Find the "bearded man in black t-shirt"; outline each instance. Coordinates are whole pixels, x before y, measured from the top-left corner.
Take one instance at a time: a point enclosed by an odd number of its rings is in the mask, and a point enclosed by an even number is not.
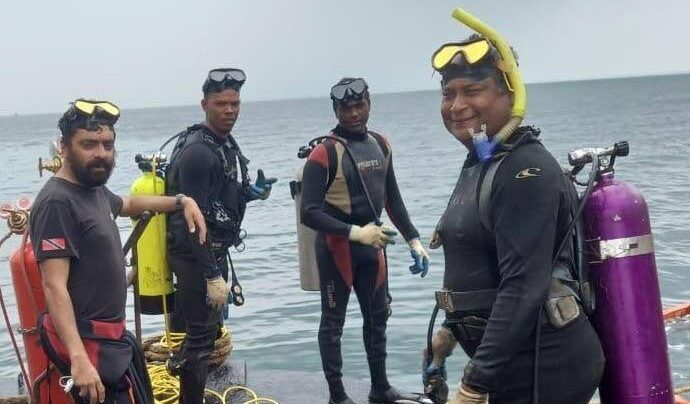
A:
[[[62,167],[45,185],[37,197],[31,214],[30,233],[34,250],[41,272],[48,313],[41,321],[41,339],[47,354],[62,372],[71,375],[75,388],[72,392],[75,402],[130,402],[128,390],[134,379],[144,380],[143,385],[133,387],[134,400],[139,403],[154,402],[144,366],[143,375],[126,374],[133,362],[141,363],[135,344],[126,344],[128,334],[124,329],[127,280],[125,272],[124,255],[115,218],[119,216],[138,216],[146,210],[160,212],[183,211],[190,232],[195,234],[201,244],[205,241],[206,227],[203,216],[194,200],[183,195],[122,197],[113,194],[105,185],[115,165],[115,136],[114,125],[119,116],[119,110],[113,103],[76,100],[60,119]]]

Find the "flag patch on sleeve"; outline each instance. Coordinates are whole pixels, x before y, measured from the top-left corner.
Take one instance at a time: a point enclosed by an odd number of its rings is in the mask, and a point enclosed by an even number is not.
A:
[[[52,238],[50,239],[43,239],[41,242],[41,251],[57,251],[66,249],[66,242],[64,238]]]

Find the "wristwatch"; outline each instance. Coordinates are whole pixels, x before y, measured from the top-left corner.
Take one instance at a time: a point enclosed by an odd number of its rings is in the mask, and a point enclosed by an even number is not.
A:
[[[183,198],[186,196],[183,194],[179,194],[175,195],[175,210],[178,211],[183,209],[183,203],[182,205]]]

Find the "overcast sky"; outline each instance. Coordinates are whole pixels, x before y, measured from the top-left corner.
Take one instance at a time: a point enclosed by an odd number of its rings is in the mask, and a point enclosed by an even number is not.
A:
[[[201,97],[200,88],[208,69],[223,66],[242,67],[249,77],[243,91],[243,101],[327,96],[330,86],[344,74],[367,77],[373,92],[392,92],[438,88],[438,77],[432,77],[429,56],[441,43],[466,37],[470,32],[450,17],[451,10],[459,4],[499,30],[518,51],[525,81],[537,82],[690,72],[690,23],[690,0],[467,0],[463,1],[429,0],[218,0],[211,1],[133,0],[97,1],[59,0],[2,0],[0,27],[0,115],[63,111],[69,101],[81,96],[114,100],[124,108],[196,104]]]

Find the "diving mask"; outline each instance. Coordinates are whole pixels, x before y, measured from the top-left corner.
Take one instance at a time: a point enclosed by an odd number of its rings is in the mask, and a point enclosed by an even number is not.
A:
[[[64,134],[75,128],[83,128],[90,131],[97,130],[99,125],[107,126],[112,128],[117,121],[120,115],[120,108],[113,103],[108,101],[96,101],[81,99],[77,99],[72,104],[70,108],[60,121],[58,126]]]
[[[334,85],[331,89],[330,96],[332,100],[340,102],[351,100],[360,99],[363,97],[368,88],[368,86],[364,79],[361,78],[357,78],[347,82]]]
[[[202,90],[207,93],[211,87],[224,89],[228,88],[233,89],[239,92],[240,89],[246,80],[246,75],[243,70],[234,68],[217,68],[209,71],[208,75],[203,85]]]
[[[440,71],[449,65],[458,53],[462,53],[466,62],[471,65],[480,61],[491,51],[492,46],[486,38],[479,38],[468,42],[460,43],[447,43],[441,46],[432,56],[432,66],[435,70]]]

